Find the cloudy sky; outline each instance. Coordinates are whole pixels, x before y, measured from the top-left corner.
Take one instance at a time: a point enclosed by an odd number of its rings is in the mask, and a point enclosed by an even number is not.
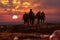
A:
[[[46,21],[56,22],[60,22],[60,17],[59,19],[60,15],[60,0],[0,0],[0,21],[3,22],[10,22],[14,21],[14,22],[23,20],[22,19],[22,14],[23,16],[24,12],[28,12],[27,13],[30,11],[28,10],[32,8],[34,13],[36,14],[38,11],[44,11],[46,15]],[[17,17],[18,15],[18,19],[14,19],[12,18],[14,13],[14,15],[18,14]],[[12,13],[10,14],[9,15],[10,9]]]

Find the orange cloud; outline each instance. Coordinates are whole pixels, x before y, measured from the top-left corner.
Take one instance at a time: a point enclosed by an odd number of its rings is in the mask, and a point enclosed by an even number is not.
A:
[[[32,5],[31,4],[31,8],[35,8],[39,6],[41,6],[41,4],[36,3]]]
[[[0,0],[0,4],[1,3],[4,5],[8,5],[9,1],[7,0]]]
[[[23,7],[27,8],[30,7],[31,3],[27,2],[23,2],[22,7]]]
[[[27,2],[32,3],[36,0],[29,0],[31,1],[27,0],[23,0],[23,2]]]

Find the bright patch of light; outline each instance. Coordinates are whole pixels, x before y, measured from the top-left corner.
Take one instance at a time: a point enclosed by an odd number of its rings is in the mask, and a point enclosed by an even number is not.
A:
[[[10,2],[7,0],[0,0],[0,3],[4,4],[2,5],[6,5]]]
[[[21,4],[20,0],[14,0],[11,2],[15,5],[20,5]]]
[[[11,2],[15,5],[16,4],[16,0],[14,0]]]
[[[26,7],[30,7],[31,4],[28,2],[24,2],[23,5],[23,7],[28,8]]]
[[[17,15],[13,15],[12,18],[13,19],[18,19],[18,16]]]

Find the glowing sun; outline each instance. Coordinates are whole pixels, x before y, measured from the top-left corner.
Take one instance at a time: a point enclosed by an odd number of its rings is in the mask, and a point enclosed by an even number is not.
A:
[[[18,19],[18,16],[17,15],[13,15],[12,18],[13,19]]]

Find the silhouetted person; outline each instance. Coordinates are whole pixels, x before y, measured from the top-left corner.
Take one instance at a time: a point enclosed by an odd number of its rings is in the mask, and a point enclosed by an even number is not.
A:
[[[40,11],[36,14],[37,24],[39,24],[41,19],[41,15]]]
[[[28,23],[28,15],[25,13],[23,16],[24,24]]]
[[[45,13],[43,11],[41,14],[41,23],[44,23],[45,19]]]
[[[29,14],[27,12],[27,24],[29,24]]]
[[[29,20],[30,24],[34,24],[35,16],[32,10],[33,9],[30,9],[29,16]]]

